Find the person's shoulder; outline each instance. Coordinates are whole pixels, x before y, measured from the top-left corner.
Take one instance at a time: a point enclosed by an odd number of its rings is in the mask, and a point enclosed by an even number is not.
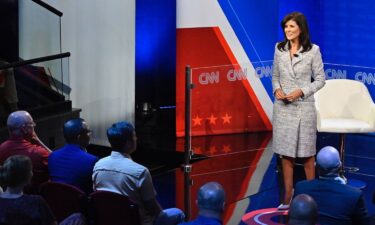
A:
[[[45,202],[45,201],[42,196],[38,195],[24,195],[22,196],[24,201],[32,202],[36,203],[34,202],[38,203],[41,202]]]
[[[363,195],[361,194],[363,193],[361,189],[353,187],[347,184],[343,184],[341,189],[347,193],[350,194],[357,196]]]
[[[311,46],[311,50],[310,51],[314,53],[318,51],[320,51],[320,49],[319,45],[312,43]]]
[[[303,180],[296,183],[296,189],[299,188],[304,188],[309,187],[313,184],[317,183],[319,181],[316,179],[312,179],[314,180]]]
[[[282,43],[280,42],[276,42],[275,45],[275,51],[279,51],[280,53],[280,49],[277,47]]]
[[[136,176],[146,175],[144,174],[150,173],[147,167],[143,166],[143,165],[138,163],[131,160],[129,163],[129,167],[133,172],[134,173],[138,175]]]
[[[9,140],[8,140],[4,141],[4,142],[0,144],[0,156],[1,156],[9,152],[10,151],[8,146]]]
[[[0,144],[0,149],[5,148],[3,147],[10,143],[10,142],[9,138],[8,140],[6,140],[1,143]]]
[[[52,158],[57,157],[63,153],[64,151],[64,147],[60,148],[59,148],[55,150],[54,150],[49,154],[49,158]]]
[[[104,157],[100,159],[96,162],[96,165],[100,165],[111,161],[111,157],[109,156],[105,156],[107,157]]]
[[[80,148],[77,148],[78,152],[77,150],[76,154],[85,159],[91,161],[93,160],[98,161],[98,157],[88,152],[87,151]]]
[[[86,152],[84,152],[84,154],[88,160],[95,162],[96,162],[100,159],[98,157],[90,153]]]
[[[41,155],[49,155],[50,153],[50,151],[44,147],[38,144],[33,143],[31,142],[27,142],[30,144],[29,147],[30,148],[32,149],[29,149],[29,152],[34,153]]]

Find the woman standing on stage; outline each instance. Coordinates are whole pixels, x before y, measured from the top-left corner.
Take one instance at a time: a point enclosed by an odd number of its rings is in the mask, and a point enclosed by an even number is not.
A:
[[[281,42],[277,43],[275,49],[273,67],[273,75],[272,82],[275,99],[273,111],[273,151],[281,156],[282,168],[285,192],[283,204],[278,207],[282,209],[288,209],[293,193],[293,177],[295,158],[303,158],[306,179],[310,180],[315,178],[315,172],[316,136],[316,127],[317,121],[314,101],[314,93],[323,87],[325,83],[325,75],[320,51],[318,46],[310,42],[310,40],[306,18],[302,13],[294,12],[285,16],[281,23],[285,39]]]

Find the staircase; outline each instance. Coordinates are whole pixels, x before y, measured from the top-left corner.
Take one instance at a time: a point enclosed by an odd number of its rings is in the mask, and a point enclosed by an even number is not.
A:
[[[59,40],[58,46],[53,46],[49,49],[57,54],[31,58],[26,60],[20,59],[14,62],[0,63],[0,72],[5,71],[10,76],[14,77],[15,84],[9,86],[16,90],[18,98],[17,106],[19,110],[26,110],[32,115],[37,125],[35,129],[40,139],[52,149],[60,147],[64,144],[64,139],[62,133],[62,126],[66,120],[79,117],[81,110],[72,108],[72,103],[69,99],[70,90],[69,83],[69,61],[70,53],[61,53],[61,17],[63,14],[54,8],[39,0],[33,0],[20,7],[23,9],[17,13],[25,13],[25,15],[47,15],[41,20],[46,20],[56,19],[56,25],[58,29],[45,30],[43,34],[47,38]],[[8,133],[6,125],[6,119],[9,111],[1,115],[0,113],[0,143],[8,138]],[[37,46],[31,46],[37,49],[44,49],[45,46],[38,46],[38,41],[31,36],[26,43]],[[30,55],[27,49],[23,50],[21,46],[25,47],[25,44],[20,44],[19,50],[20,54]],[[18,40],[25,40],[21,36]],[[34,30],[38,30],[37,26]],[[58,34],[55,30],[59,30]]]

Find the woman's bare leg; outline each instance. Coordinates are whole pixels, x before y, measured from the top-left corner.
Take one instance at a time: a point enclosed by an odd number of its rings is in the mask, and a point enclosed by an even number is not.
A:
[[[307,181],[308,180],[316,179],[315,178],[315,157],[313,156],[311,157],[309,157],[305,159],[304,164],[304,168]]]
[[[293,182],[294,164],[295,160],[294,158],[282,156],[282,169],[283,173],[284,189],[285,190],[284,197],[284,204],[289,204],[292,198],[293,192]]]

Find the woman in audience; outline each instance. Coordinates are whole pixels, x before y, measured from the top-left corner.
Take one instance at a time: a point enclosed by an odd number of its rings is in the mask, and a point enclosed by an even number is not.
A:
[[[58,225],[52,213],[47,204],[42,197],[34,195],[23,195],[23,187],[30,182],[32,175],[32,165],[30,160],[27,156],[16,155],[8,158],[0,168],[0,185],[6,187],[4,192],[0,194],[0,224],[18,224],[37,225],[41,224],[46,225]]]

